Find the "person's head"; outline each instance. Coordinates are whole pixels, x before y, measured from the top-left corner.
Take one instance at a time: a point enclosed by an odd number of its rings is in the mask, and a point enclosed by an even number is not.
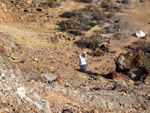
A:
[[[85,54],[83,52],[81,56],[84,57],[85,57]]]

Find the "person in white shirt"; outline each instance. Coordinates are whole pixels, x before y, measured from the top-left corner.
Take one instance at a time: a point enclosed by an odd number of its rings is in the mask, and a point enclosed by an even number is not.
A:
[[[87,54],[85,50],[82,55],[80,51],[79,56],[80,63],[78,64],[80,64],[80,68],[83,73],[87,73],[87,67],[86,60]]]

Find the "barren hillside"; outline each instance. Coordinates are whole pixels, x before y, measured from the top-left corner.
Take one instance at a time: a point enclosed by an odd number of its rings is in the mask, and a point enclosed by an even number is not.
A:
[[[131,112],[144,113],[150,113],[150,53],[150,12],[149,8],[150,4],[150,0],[68,0],[0,0],[0,112],[3,113],[81,113],[127,113]],[[87,51],[87,74],[80,72],[78,53],[82,51]],[[134,34],[142,30],[147,35],[138,39]],[[120,64],[124,70],[118,71]],[[122,61],[122,55],[125,60]]]

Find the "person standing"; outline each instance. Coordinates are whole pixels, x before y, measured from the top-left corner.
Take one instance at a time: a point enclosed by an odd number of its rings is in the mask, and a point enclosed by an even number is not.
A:
[[[83,73],[87,73],[87,65],[86,60],[87,54],[85,50],[81,55],[81,51],[79,54],[79,58],[80,62],[79,65],[80,63],[80,68]]]

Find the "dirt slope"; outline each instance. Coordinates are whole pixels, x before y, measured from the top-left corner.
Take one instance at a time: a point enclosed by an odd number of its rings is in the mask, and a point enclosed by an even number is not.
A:
[[[123,78],[116,79],[114,80],[105,78],[99,75],[105,75],[116,70],[115,60],[120,54],[133,51],[129,48],[124,48],[133,44],[133,42],[144,40],[131,35],[138,31],[143,30],[149,36],[150,25],[150,11],[148,10],[150,3],[149,1],[144,2],[134,1],[131,0],[131,4],[122,5],[126,8],[123,8],[122,12],[117,12],[115,16],[122,16],[132,28],[121,32],[127,32],[129,37],[125,40],[116,40],[114,34],[116,33],[111,33],[101,34],[109,38],[110,44],[109,43],[110,51],[101,56],[92,56],[92,50],[88,48],[80,48],[74,43],[83,37],[81,36],[76,36],[67,32],[60,31],[58,23],[68,19],[66,18],[61,18],[60,15],[66,12],[83,9],[89,4],[87,3],[70,1],[60,2],[60,7],[52,8],[44,9],[40,7],[35,7],[22,1],[17,2],[13,0],[13,2],[1,0],[3,5],[5,3],[7,11],[6,12],[2,6],[0,10],[4,14],[0,16],[1,21],[0,26],[0,53],[3,58],[0,58],[2,62],[5,62],[6,66],[2,66],[0,72],[5,74],[6,78],[0,81],[0,86],[6,97],[0,99],[0,103],[4,103],[0,107],[3,108],[1,112],[21,112],[25,111],[26,113],[41,112],[35,104],[28,104],[31,102],[26,102],[27,100],[21,100],[16,93],[17,88],[23,86],[26,90],[26,95],[32,99],[31,93],[35,92],[49,102],[49,106],[52,112],[56,113],[59,112],[67,113],[76,112],[89,113],[112,112],[149,112],[149,90],[144,89],[149,89],[149,85],[146,85],[140,82],[140,86],[134,84],[134,81]],[[84,50],[88,52],[87,62],[88,66],[87,69],[89,74],[84,74],[79,71],[79,65],[78,52]],[[60,76],[50,81],[40,76],[44,73],[51,73]],[[97,25],[87,32],[85,36],[92,36],[95,30],[98,30],[103,27],[108,25],[109,21],[103,26]],[[12,73],[16,76],[16,80],[10,80]],[[5,88],[12,88],[8,91],[5,91]],[[28,110],[23,106],[28,106],[29,110]],[[14,84],[14,90],[11,84],[10,83]],[[116,5],[121,4],[115,2]],[[4,69],[8,72],[3,72]],[[16,103],[15,99],[18,99]],[[150,40],[145,40],[149,42]],[[13,71],[9,70],[13,69]]]

